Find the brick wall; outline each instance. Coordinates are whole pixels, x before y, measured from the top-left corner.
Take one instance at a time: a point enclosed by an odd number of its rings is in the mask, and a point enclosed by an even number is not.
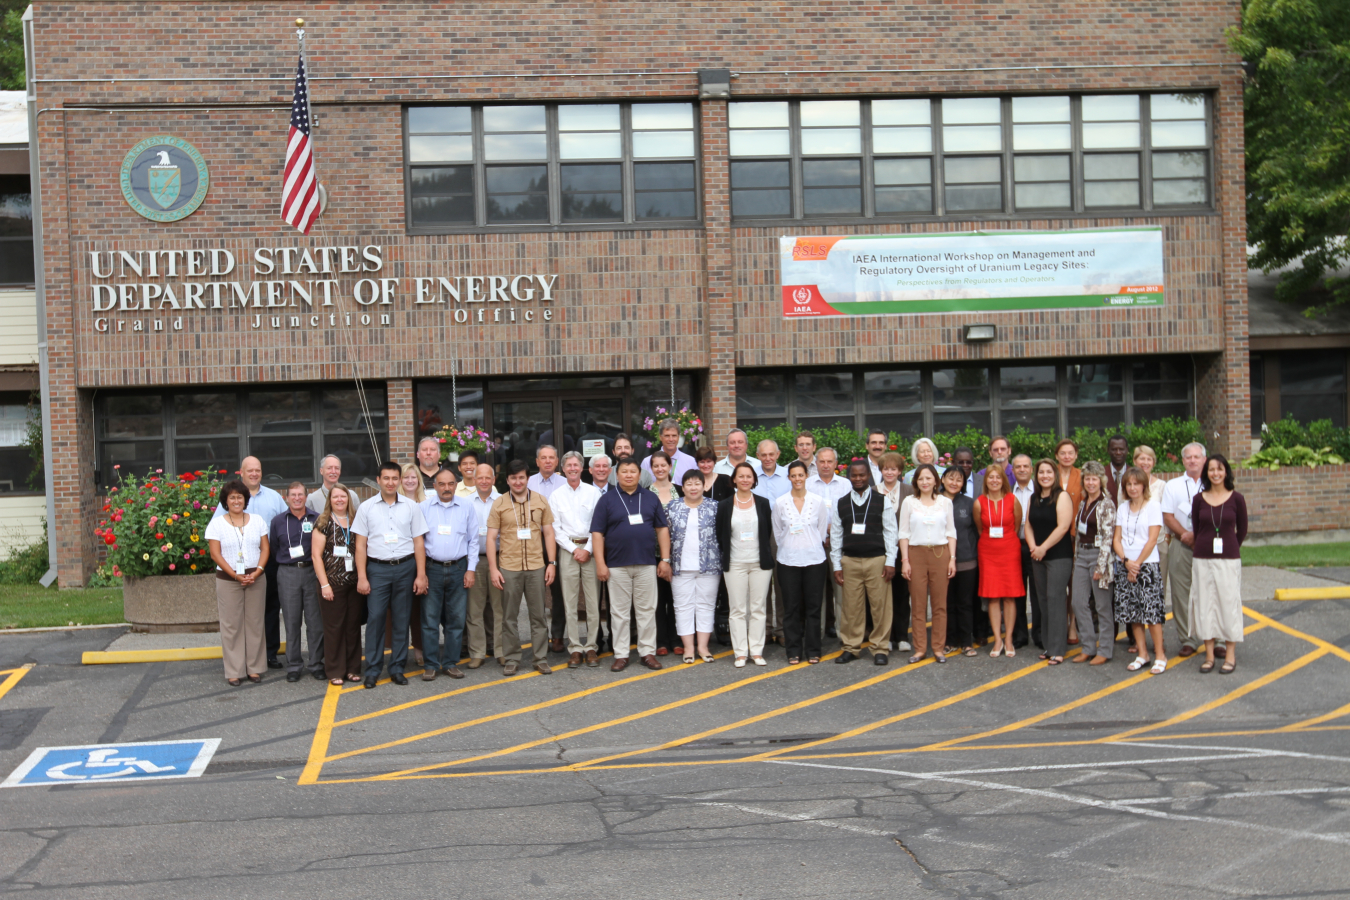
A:
[[[1350,528],[1350,506],[1344,500],[1350,490],[1350,465],[1307,468],[1284,468],[1278,471],[1260,470],[1239,470],[1235,472],[1235,486],[1244,496],[1248,508],[1249,532],[1254,535],[1261,534],[1329,531]]]

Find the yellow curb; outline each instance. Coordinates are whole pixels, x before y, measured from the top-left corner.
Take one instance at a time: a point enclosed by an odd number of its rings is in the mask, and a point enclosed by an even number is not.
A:
[[[1274,599],[1278,601],[1327,600],[1350,599],[1350,586],[1341,586],[1339,587],[1315,588],[1292,588],[1276,589]]]
[[[114,664],[134,664],[158,662],[188,661],[222,659],[222,649],[219,645],[212,647],[177,648],[125,651],[87,651],[82,654],[82,664],[87,665]],[[283,641],[279,651],[284,651],[286,645]]]

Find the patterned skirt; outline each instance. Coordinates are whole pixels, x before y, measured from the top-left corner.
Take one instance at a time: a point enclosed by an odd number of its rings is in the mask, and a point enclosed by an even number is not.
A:
[[[1147,563],[1141,566],[1136,582],[1131,583],[1128,578],[1128,572],[1124,563],[1117,558],[1114,563],[1115,616],[1118,621],[1151,625],[1163,624],[1166,617],[1161,576],[1158,563]]]

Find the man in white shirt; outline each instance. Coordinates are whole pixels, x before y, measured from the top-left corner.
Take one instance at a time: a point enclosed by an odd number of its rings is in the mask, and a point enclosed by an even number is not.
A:
[[[527,488],[538,493],[547,501],[556,490],[566,483],[566,479],[557,471],[559,461],[557,449],[553,445],[542,444],[537,448],[536,463],[538,471],[528,479]],[[548,650],[558,653],[564,652],[563,636],[565,631],[564,599],[560,580],[556,577],[548,587],[548,612],[550,616],[550,631],[551,639]],[[542,654],[535,658],[543,658]]]
[[[837,507],[838,501],[849,493],[850,487],[848,480],[837,474],[837,453],[833,448],[825,447],[817,451],[815,459],[816,473],[809,477],[806,484],[806,490],[821,497],[833,512]],[[827,584],[827,590],[832,592],[833,602],[825,604],[822,620],[825,635],[830,638],[837,635],[836,623],[838,622],[843,596],[843,587],[831,579]]]
[[[612,486],[612,462],[608,456],[603,454],[590,458],[589,467],[592,477],[592,483],[602,497]]]
[[[730,431],[726,440],[727,454],[715,464],[714,469],[715,474],[724,474],[731,478],[736,466],[742,463],[749,463],[755,471],[757,476],[762,473],[761,465],[758,460],[748,457],[748,439],[746,434],[741,428],[735,428]]]
[[[1029,640],[1034,640],[1037,646],[1043,648],[1039,621],[1033,621],[1029,629],[1026,602],[1030,601],[1033,614],[1039,607],[1036,600],[1036,588],[1032,573],[1030,550],[1024,541],[1021,546],[1023,579],[1027,587],[1027,593],[1022,603],[1018,605],[1013,631],[1014,648],[1019,649],[1027,644]],[[1022,518],[1017,529],[1019,538],[1023,537],[1031,499],[1036,489],[1032,482],[1033,462],[1027,454],[1019,454],[1010,461],[1013,474],[1012,493],[1021,506]]]
[[[756,487],[751,492],[769,500],[771,509],[778,499],[791,490],[791,484],[776,463],[781,453],[775,441],[766,439],[758,445],[756,455],[762,470],[758,475]]]
[[[830,558],[835,584],[843,587],[843,601],[837,627],[843,649],[835,663],[847,663],[859,657],[866,627],[867,612],[870,607],[873,627],[869,640],[875,665],[887,665],[893,611],[885,584],[894,578],[898,541],[897,511],[889,498],[872,490],[869,469],[865,460],[852,460],[848,472],[852,491],[835,505],[831,519]]]
[[[489,577],[477,577],[469,591],[465,630],[467,635],[469,661],[466,668],[476,669],[482,666],[488,655],[501,652],[502,590],[493,585]],[[495,473],[491,465],[481,464],[475,469],[474,492],[468,501],[476,515],[479,557],[475,572],[488,573],[486,553],[487,516],[500,493],[495,489]],[[490,628],[493,640],[487,641],[485,635]]]
[[[367,597],[365,689],[373,689],[384,666],[384,632],[386,613],[392,613],[392,655],[389,662],[390,681],[401,686],[409,683],[404,673],[407,657],[412,595],[427,593],[424,536],[428,530],[422,511],[416,502],[398,493],[402,469],[396,462],[386,461],[379,471],[380,495],[361,505],[352,522],[351,530],[355,535],[355,565],[358,578],[357,592]]]
[[[797,437],[794,444],[797,454],[797,458],[808,468],[808,478],[817,474],[815,458],[816,452],[816,442],[812,433],[808,431],[803,431]]]
[[[676,485],[682,484],[683,474],[690,469],[697,469],[697,464],[692,456],[679,450],[680,428],[676,420],[667,418],[659,423],[659,435],[661,447],[671,459],[672,465],[670,480]],[[649,474],[650,470],[649,458],[643,458],[640,470]]]
[[[328,454],[323,457],[320,464],[321,485],[308,495],[306,502],[306,508],[317,515],[322,515],[331,487],[341,480],[342,464],[340,458],[333,454]],[[359,503],[359,499],[354,491],[348,485],[348,493],[351,501],[350,514],[354,515]]]
[[[1171,588],[1173,618],[1181,647],[1178,655],[1183,658],[1194,655],[1198,642],[1192,631],[1191,600],[1192,567],[1194,538],[1191,512],[1194,498],[1203,488],[1201,476],[1207,454],[1205,447],[1198,443],[1190,443],[1182,449],[1182,460],[1186,474],[1166,482],[1161,501],[1164,525],[1170,538],[1168,565],[1168,576]],[[1214,655],[1221,658],[1226,654],[1225,648],[1217,647]]]
[[[564,453],[562,467],[565,484],[550,495],[549,502],[554,518],[554,529],[558,558],[558,572],[562,587],[565,616],[565,632],[569,653],[568,668],[578,668],[584,659],[588,666],[598,666],[596,635],[599,612],[599,589],[592,555],[590,526],[595,506],[601,496],[596,487],[581,481],[583,458],[576,450]],[[584,643],[579,639],[578,590],[584,593],[587,628],[587,637]]]
[[[886,432],[876,429],[869,431],[866,440],[867,460],[870,470],[873,488],[882,484],[882,476],[880,466],[880,460],[887,450],[887,444],[888,438]]]

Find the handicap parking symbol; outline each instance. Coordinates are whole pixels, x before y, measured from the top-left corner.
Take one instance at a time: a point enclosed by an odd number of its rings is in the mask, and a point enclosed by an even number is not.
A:
[[[105,783],[197,777],[202,774],[220,743],[220,738],[206,739],[37,748],[0,786],[7,787],[87,783]]]

